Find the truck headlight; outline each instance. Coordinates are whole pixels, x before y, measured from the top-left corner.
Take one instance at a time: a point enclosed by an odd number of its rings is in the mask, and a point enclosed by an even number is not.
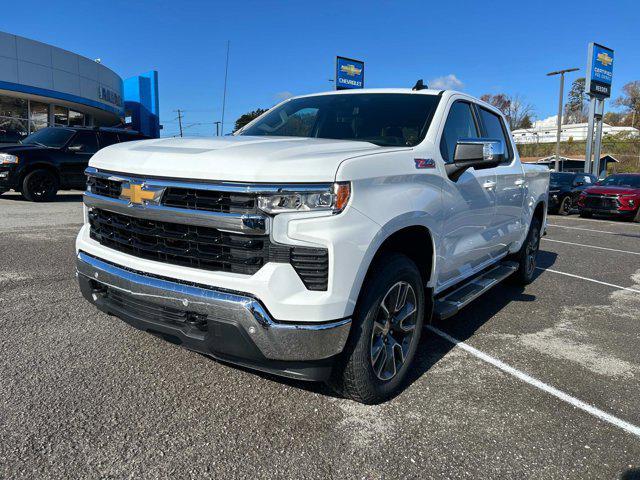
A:
[[[266,213],[271,214],[285,213],[301,211],[330,211],[334,214],[340,213],[347,206],[350,196],[350,182],[338,182],[329,187],[318,190],[292,191],[280,192],[272,194],[260,195],[258,198],[258,208]]]
[[[19,160],[17,156],[9,154],[3,153],[1,154],[0,155],[0,164],[17,164]]]

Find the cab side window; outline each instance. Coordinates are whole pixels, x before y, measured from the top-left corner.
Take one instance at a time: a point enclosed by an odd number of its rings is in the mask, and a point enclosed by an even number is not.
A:
[[[462,101],[457,101],[451,106],[442,135],[440,146],[441,154],[445,162],[449,163],[453,162],[456,144],[459,139],[475,138],[479,138],[478,130],[470,104]]]
[[[103,148],[110,145],[114,144],[119,143],[118,135],[115,132],[103,131],[101,133],[100,131],[101,147]]]
[[[91,131],[78,131],[69,146],[69,148],[73,147],[75,148],[79,147],[79,153],[92,154],[97,152],[99,148],[97,138],[95,133]]]
[[[486,134],[486,139],[498,140],[502,141],[509,160],[512,158],[511,151],[511,145],[506,136],[506,131],[502,119],[494,113],[481,107],[479,109],[480,115]]]

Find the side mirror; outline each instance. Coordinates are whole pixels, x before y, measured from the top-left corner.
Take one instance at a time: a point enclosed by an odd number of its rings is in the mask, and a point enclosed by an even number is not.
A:
[[[459,139],[456,145],[453,163],[445,165],[447,174],[451,180],[456,181],[467,169],[472,167],[477,170],[496,167],[505,160],[505,146],[502,140],[482,139]]]
[[[68,147],[67,150],[71,152],[81,152],[84,150],[84,146],[80,144],[76,144]]]

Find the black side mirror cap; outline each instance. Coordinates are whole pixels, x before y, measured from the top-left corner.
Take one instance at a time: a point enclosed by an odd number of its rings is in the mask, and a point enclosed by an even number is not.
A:
[[[472,167],[477,170],[496,167],[506,159],[504,142],[502,140],[486,139],[459,139],[456,145],[453,163],[445,165],[445,167],[448,177],[455,182],[467,169]]]

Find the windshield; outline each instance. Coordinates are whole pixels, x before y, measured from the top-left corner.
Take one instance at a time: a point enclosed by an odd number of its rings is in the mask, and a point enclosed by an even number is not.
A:
[[[63,128],[48,127],[38,131],[26,137],[22,142],[24,144],[32,144],[55,148],[59,148],[65,145],[75,132],[71,130]]]
[[[244,129],[240,134],[251,136],[285,136],[349,140],[369,142],[382,146],[415,146],[425,137],[440,96],[419,94],[391,94],[379,93],[363,94],[339,94],[315,96],[293,99],[270,111],[265,116],[249,127]]]
[[[601,185],[606,186],[620,186],[625,187],[640,188],[640,175],[613,175],[606,178],[600,182]]]
[[[571,186],[573,182],[574,176],[568,173],[550,173],[550,185],[558,187],[561,186]]]

